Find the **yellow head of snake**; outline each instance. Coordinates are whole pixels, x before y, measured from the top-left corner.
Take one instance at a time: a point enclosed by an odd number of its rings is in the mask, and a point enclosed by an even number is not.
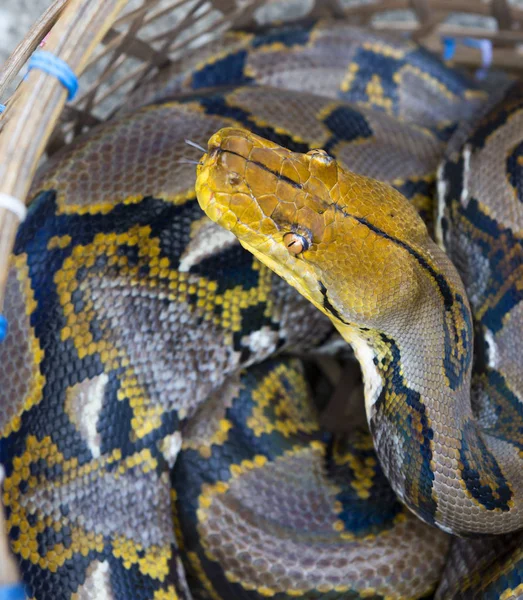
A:
[[[345,324],[379,328],[382,321],[411,308],[418,294],[415,266],[403,246],[404,242],[422,247],[428,235],[424,224],[405,198],[389,186],[345,170],[323,150],[312,150],[306,154],[292,152],[240,128],[224,128],[210,138],[208,148],[197,169],[196,193],[201,207],[211,219],[235,234],[243,246],[292,285],[332,319],[337,328],[343,329]]]

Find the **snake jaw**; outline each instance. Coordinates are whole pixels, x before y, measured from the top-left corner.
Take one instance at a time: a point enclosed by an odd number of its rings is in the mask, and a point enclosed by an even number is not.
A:
[[[202,209],[212,221],[216,222],[227,230],[231,231],[238,220],[232,212],[226,210],[225,206],[221,203],[216,201],[216,193],[208,182],[212,175],[211,168],[216,159],[210,153],[204,155],[197,168],[197,177],[195,189],[198,201]]]
[[[239,239],[241,245],[263,264],[269,268],[293,287],[303,296],[325,314],[330,317],[323,307],[321,294],[317,288],[317,283],[314,277],[310,275],[307,271],[304,272],[298,268],[299,259],[291,255],[287,251],[287,257],[285,257],[285,252],[280,252],[283,246],[274,240],[268,241],[273,247],[273,251],[268,251],[259,246],[255,247],[244,240]]]

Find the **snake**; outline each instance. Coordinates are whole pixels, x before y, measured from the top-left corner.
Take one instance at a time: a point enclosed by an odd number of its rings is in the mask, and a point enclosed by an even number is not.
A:
[[[517,598],[523,596],[521,521],[521,276],[520,207],[523,88],[517,83],[493,95],[413,42],[335,22],[319,21],[260,32],[233,32],[174,63],[133,93],[113,117],[47,159],[32,184],[28,217],[20,227],[10,265],[4,310],[10,331],[0,350],[0,460],[6,471],[3,493],[7,532],[30,599],[240,600],[289,599]],[[346,415],[338,432],[323,428],[321,416],[334,385],[319,366],[321,357],[347,353],[348,341],[363,371],[366,423]]]

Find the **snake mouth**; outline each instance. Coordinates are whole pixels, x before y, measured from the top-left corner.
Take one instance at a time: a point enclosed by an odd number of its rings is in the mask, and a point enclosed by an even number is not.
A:
[[[234,233],[235,228],[240,223],[238,218],[235,213],[225,208],[218,202],[216,200],[214,193],[211,193],[208,206],[207,207],[206,212],[209,218],[225,229]]]
[[[228,231],[232,231],[239,222],[238,219],[234,213],[221,203],[217,201],[216,193],[207,186],[199,186],[197,193],[197,197],[199,204],[202,209],[210,219]]]

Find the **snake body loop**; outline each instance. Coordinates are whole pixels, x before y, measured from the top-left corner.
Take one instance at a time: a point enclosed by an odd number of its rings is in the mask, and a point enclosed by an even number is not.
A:
[[[491,428],[482,431],[472,415],[470,392],[473,345],[472,317],[463,285],[452,263],[430,238],[424,224],[410,204],[394,188],[344,170],[333,160],[326,160],[323,155],[292,153],[243,130],[231,128],[218,132],[209,140],[209,150],[198,168],[196,188],[200,205],[211,219],[235,234],[243,246],[287,281],[330,318],[338,330],[354,348],[365,376],[367,415],[380,460],[397,494],[425,521],[457,534],[504,533],[522,528],[519,489],[523,489],[518,454],[509,448],[519,443],[519,434],[502,442]],[[296,232],[307,239],[302,252],[295,256],[284,241],[288,232]]]
[[[421,598],[436,592],[436,598],[518,598],[523,580],[521,533],[471,541],[447,534],[509,532],[521,526],[520,411],[520,160],[521,89],[515,86],[493,110],[485,92],[416,45],[334,22],[275,29],[260,35],[232,33],[169,68],[136,93],[115,117],[51,158],[33,182],[31,210],[19,232],[9,274],[5,309],[11,332],[0,348],[0,461],[6,468],[4,495],[8,533],[31,597],[40,600],[178,600]],[[310,356],[341,347],[332,325],[352,344],[364,371],[370,433],[349,418],[342,434],[321,429],[320,409],[332,389]],[[201,155],[183,140],[210,145],[195,185],[195,171],[179,159],[200,161]],[[438,175],[438,215],[432,213],[437,171]],[[429,236],[433,226],[450,258]]]

